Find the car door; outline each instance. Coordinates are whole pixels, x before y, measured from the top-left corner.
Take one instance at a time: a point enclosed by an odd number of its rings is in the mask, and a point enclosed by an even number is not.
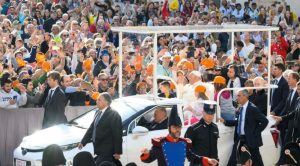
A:
[[[168,133],[168,129],[156,130],[152,131],[148,131],[141,133],[134,133],[133,131],[137,126],[138,123],[141,118],[141,117],[145,117],[146,120],[151,120],[151,117],[153,117],[154,112],[158,106],[156,106],[135,119],[130,123],[128,129],[128,133],[126,137],[126,143],[125,148],[126,146],[126,152],[127,162],[134,162],[138,165],[145,165],[145,163],[142,163],[140,159],[141,151],[144,147],[150,150],[152,146],[151,141],[152,138],[157,138],[166,136]],[[168,116],[173,105],[165,105],[163,106],[159,106],[166,108],[168,114]],[[150,164],[146,164],[152,166],[150,165],[156,166],[157,162],[155,161]]]

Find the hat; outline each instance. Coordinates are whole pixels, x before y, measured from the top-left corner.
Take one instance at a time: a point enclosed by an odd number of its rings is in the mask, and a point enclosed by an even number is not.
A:
[[[49,62],[45,61],[44,63],[43,61],[42,68],[45,72],[49,72],[51,69],[51,64]]]
[[[136,52],[134,48],[132,47],[131,47],[128,52],[129,53],[135,53]]]
[[[63,152],[59,146],[55,144],[53,144],[46,147],[43,152],[42,161],[42,165],[45,166],[62,165],[60,164],[65,165],[66,161],[66,160],[64,156]]]
[[[201,65],[205,66],[207,68],[214,68],[215,64],[214,60],[211,58],[206,58],[201,61]]]
[[[171,54],[169,54],[171,53],[167,51],[163,54],[162,58],[172,58]]]
[[[154,67],[152,63],[150,65],[149,63],[146,69],[147,74],[148,76],[152,76],[153,74],[153,67]]]
[[[77,153],[73,159],[73,166],[95,166],[95,163],[92,155],[90,155],[92,154],[86,151],[82,151],[84,152],[79,152],[78,155]]]
[[[186,69],[191,70],[195,69],[194,68],[193,64],[189,61],[186,61],[184,64],[184,67],[185,65]]]
[[[226,79],[224,77],[220,76],[216,76],[213,81],[214,84],[226,84]]]
[[[104,56],[110,56],[110,52],[109,54],[108,50],[105,49],[101,51],[101,57]]]
[[[18,67],[22,67],[26,66],[26,63],[25,62],[22,58],[18,57],[17,56],[16,60]]]
[[[300,162],[300,149],[298,144],[296,143],[289,143],[284,146],[284,158],[285,164],[298,165]]]
[[[201,85],[198,85],[197,87],[196,85],[195,92],[201,93],[205,93],[206,91],[206,87]]]
[[[180,61],[181,57],[179,55],[175,55],[174,58],[174,62],[177,63]]]
[[[93,60],[89,58],[89,59],[84,60],[83,63],[83,67],[86,69],[84,70],[90,71],[92,68]]]
[[[182,123],[180,117],[178,115],[177,105],[174,105],[171,110],[170,117],[169,116],[168,126],[170,127],[171,125],[176,126],[182,126]]]
[[[46,61],[46,57],[44,53],[40,52],[39,51],[36,55],[36,62],[40,65],[44,64],[42,63]]]
[[[242,165],[246,163],[247,161],[251,159],[251,155],[247,146],[245,145],[244,144],[241,148],[240,155],[240,162]]]
[[[206,113],[211,115],[215,114],[216,108],[217,103],[214,101],[209,100],[205,100],[203,101],[204,105],[204,112],[206,112]]]
[[[100,93],[98,92],[93,92],[91,96],[91,97],[93,100],[97,100],[100,95]]]

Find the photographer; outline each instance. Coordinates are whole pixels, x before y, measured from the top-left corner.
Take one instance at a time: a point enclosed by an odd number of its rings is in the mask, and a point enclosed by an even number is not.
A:
[[[256,75],[253,77],[262,76],[266,73],[267,73],[267,60],[265,55],[261,55],[261,54],[254,53],[253,57],[251,61],[248,66],[247,65],[246,72],[250,75]]]

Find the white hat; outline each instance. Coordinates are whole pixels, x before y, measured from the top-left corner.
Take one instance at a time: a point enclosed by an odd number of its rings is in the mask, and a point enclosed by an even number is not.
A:
[[[172,58],[171,54],[169,53],[171,52],[165,52],[163,56],[161,57],[164,58]]]

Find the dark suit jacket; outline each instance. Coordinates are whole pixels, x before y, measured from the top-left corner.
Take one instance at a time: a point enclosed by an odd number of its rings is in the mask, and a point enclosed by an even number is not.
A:
[[[65,115],[65,108],[67,103],[67,99],[63,91],[59,86],[54,92],[51,98],[48,102],[46,101],[45,100],[44,107],[45,109],[43,123],[43,128],[45,128],[58,124],[67,122],[67,119]]]
[[[275,113],[275,115],[280,115],[285,105],[287,97],[288,97],[289,91],[289,87],[287,81],[286,81],[283,76],[278,83],[278,88],[274,89],[273,96],[272,95],[271,111]]]
[[[114,153],[115,154],[122,154],[122,121],[120,115],[109,107],[110,108],[107,108],[102,116],[99,121],[96,128],[96,136],[94,144],[94,153],[100,156],[105,156],[112,157]],[[84,146],[88,143],[92,142],[92,138],[94,127],[94,121],[93,121],[90,126],[83,138],[81,142]]]
[[[296,109],[297,103],[297,101],[298,95],[297,90],[294,95],[291,104],[288,99],[290,98],[290,92],[289,94],[286,101],[284,108],[281,113],[280,116],[283,116],[288,114],[294,110]],[[281,122],[278,126],[279,129],[284,130],[288,129],[288,123],[290,122],[286,121],[282,121],[284,122]]]
[[[245,135],[247,142],[248,146],[252,148],[256,148],[262,146],[263,144],[262,140],[261,133],[266,127],[268,123],[268,121],[266,117],[263,114],[253,103],[249,102],[248,105],[246,112],[245,119],[245,125],[244,127]],[[236,126],[235,133],[236,136],[238,125],[238,120],[228,120],[224,122],[226,126]]]
[[[293,141],[295,142],[298,139],[300,139],[300,104],[300,98],[297,99],[296,109],[291,111],[291,112],[283,116],[282,117],[283,122],[289,121],[288,122],[288,130],[286,138],[286,141],[287,143]]]

